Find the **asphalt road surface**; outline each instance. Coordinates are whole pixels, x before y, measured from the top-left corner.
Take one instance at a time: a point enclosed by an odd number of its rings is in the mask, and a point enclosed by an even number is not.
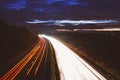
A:
[[[75,54],[77,53],[75,53],[66,46],[61,42],[58,40],[52,37],[44,35],[41,35],[50,41],[54,48],[57,62],[59,71],[60,71],[60,79],[63,80],[106,80],[102,75],[93,68],[86,62],[81,58],[80,57]]]
[[[62,43],[58,40],[52,37],[44,35],[39,35],[40,39],[34,48],[26,55],[15,65],[0,78],[0,80],[106,80],[104,76],[103,76],[93,68],[86,62],[83,59],[76,55],[76,53],[75,53]]]

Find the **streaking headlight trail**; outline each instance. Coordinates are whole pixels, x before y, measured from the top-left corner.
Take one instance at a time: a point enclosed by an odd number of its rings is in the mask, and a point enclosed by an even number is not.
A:
[[[102,75],[93,68],[86,62],[81,58],[80,57],[75,54],[77,53],[75,53],[66,46],[56,39],[49,36],[43,35],[38,35],[46,38],[52,43],[52,44],[55,50],[55,53],[57,61],[58,67],[60,72],[60,76],[61,80],[106,80]]]

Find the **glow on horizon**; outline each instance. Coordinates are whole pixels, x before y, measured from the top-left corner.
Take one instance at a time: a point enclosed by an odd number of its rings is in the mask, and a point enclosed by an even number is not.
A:
[[[59,29],[60,28],[56,29],[56,31],[61,32],[73,32],[86,31],[92,31],[101,32],[108,31],[106,32],[115,31],[120,31],[120,28],[108,28],[96,29],[88,29],[90,28],[86,29],[81,29],[77,28],[71,29],[63,29],[65,28]]]
[[[101,29],[73,29],[73,31],[95,31],[99,32],[104,31],[120,31],[120,28],[105,28]]]
[[[63,25],[68,24],[74,25],[87,24],[98,24],[111,23],[119,22],[116,20],[40,20],[36,19],[32,21],[26,21],[26,23],[31,24],[42,24],[42,23],[46,24],[44,23],[49,24],[58,25],[62,25],[65,24]]]
[[[80,57],[66,46],[56,39],[52,37],[44,35],[39,35],[41,38],[41,36],[49,40],[50,40],[50,41],[52,44],[54,48],[57,62],[60,73],[60,80],[107,80],[99,73],[86,62]]]

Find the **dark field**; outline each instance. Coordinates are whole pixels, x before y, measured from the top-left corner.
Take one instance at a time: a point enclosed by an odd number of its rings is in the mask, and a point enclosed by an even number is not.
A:
[[[71,46],[75,47],[75,49],[76,49],[79,51],[79,55],[86,59],[94,64],[94,66],[98,66],[105,75],[106,73],[109,78],[111,76],[117,78],[115,79],[120,79],[120,32],[87,32],[83,33],[77,32],[59,32],[55,34],[55,38],[56,37],[60,39]]]

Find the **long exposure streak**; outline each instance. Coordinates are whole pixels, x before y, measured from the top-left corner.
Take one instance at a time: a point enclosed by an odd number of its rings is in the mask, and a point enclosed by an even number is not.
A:
[[[77,53],[75,53],[59,41],[54,38],[48,36],[42,35],[44,37],[48,39],[52,44],[55,50],[57,62],[59,68],[60,74],[60,76],[61,80],[107,80],[99,73],[86,62],[81,58],[80,57],[75,54]]]
[[[55,61],[53,61],[54,57],[53,56],[54,54],[53,49],[55,50],[56,60],[57,60],[58,68],[60,72],[60,80],[106,80],[102,75],[93,68],[86,62],[83,59],[76,55],[76,53],[75,53],[59,41],[57,39],[47,36],[43,35],[39,35],[40,37],[40,39],[34,48],[24,57],[14,66],[0,78],[0,80],[14,80],[20,73],[24,73],[22,71],[25,67],[26,72],[23,74],[26,76],[28,76],[34,77],[35,80],[35,76],[40,75],[38,74],[42,65],[51,63],[53,64],[48,66],[56,67],[55,66]],[[41,80],[47,79],[48,80],[54,79],[58,78],[56,76],[55,69],[54,67],[54,72],[53,70],[49,70],[53,72],[52,73],[50,71],[49,76],[52,76],[52,78],[45,78]],[[49,60],[51,55],[51,61],[49,61],[46,58],[45,55],[47,55],[46,52],[50,53],[49,54]],[[48,67],[46,70],[52,69]],[[48,74],[47,72],[44,76],[48,77],[46,74]],[[49,62],[46,63],[46,59]],[[51,43],[48,42],[48,40],[50,41]],[[39,76],[37,79],[40,78]],[[43,64],[41,63],[44,62]],[[47,40],[45,39],[49,39]],[[45,59],[45,63],[44,61]],[[49,49],[51,50],[48,50]],[[32,75],[33,73],[33,76]]]
[[[1,80],[14,80],[18,74],[22,71],[25,66],[30,63],[31,59],[33,63],[32,64],[28,69],[26,74],[29,75],[33,67],[36,63],[39,59],[40,60],[37,67],[36,68],[35,72],[34,70],[35,73],[34,74],[36,75],[38,71],[38,69],[43,59],[44,54],[45,56],[46,42],[44,38],[40,38],[40,40],[32,50],[22,59],[12,68],[1,78],[0,79]],[[32,60],[32,57],[33,59],[35,55],[36,56],[35,60]]]

